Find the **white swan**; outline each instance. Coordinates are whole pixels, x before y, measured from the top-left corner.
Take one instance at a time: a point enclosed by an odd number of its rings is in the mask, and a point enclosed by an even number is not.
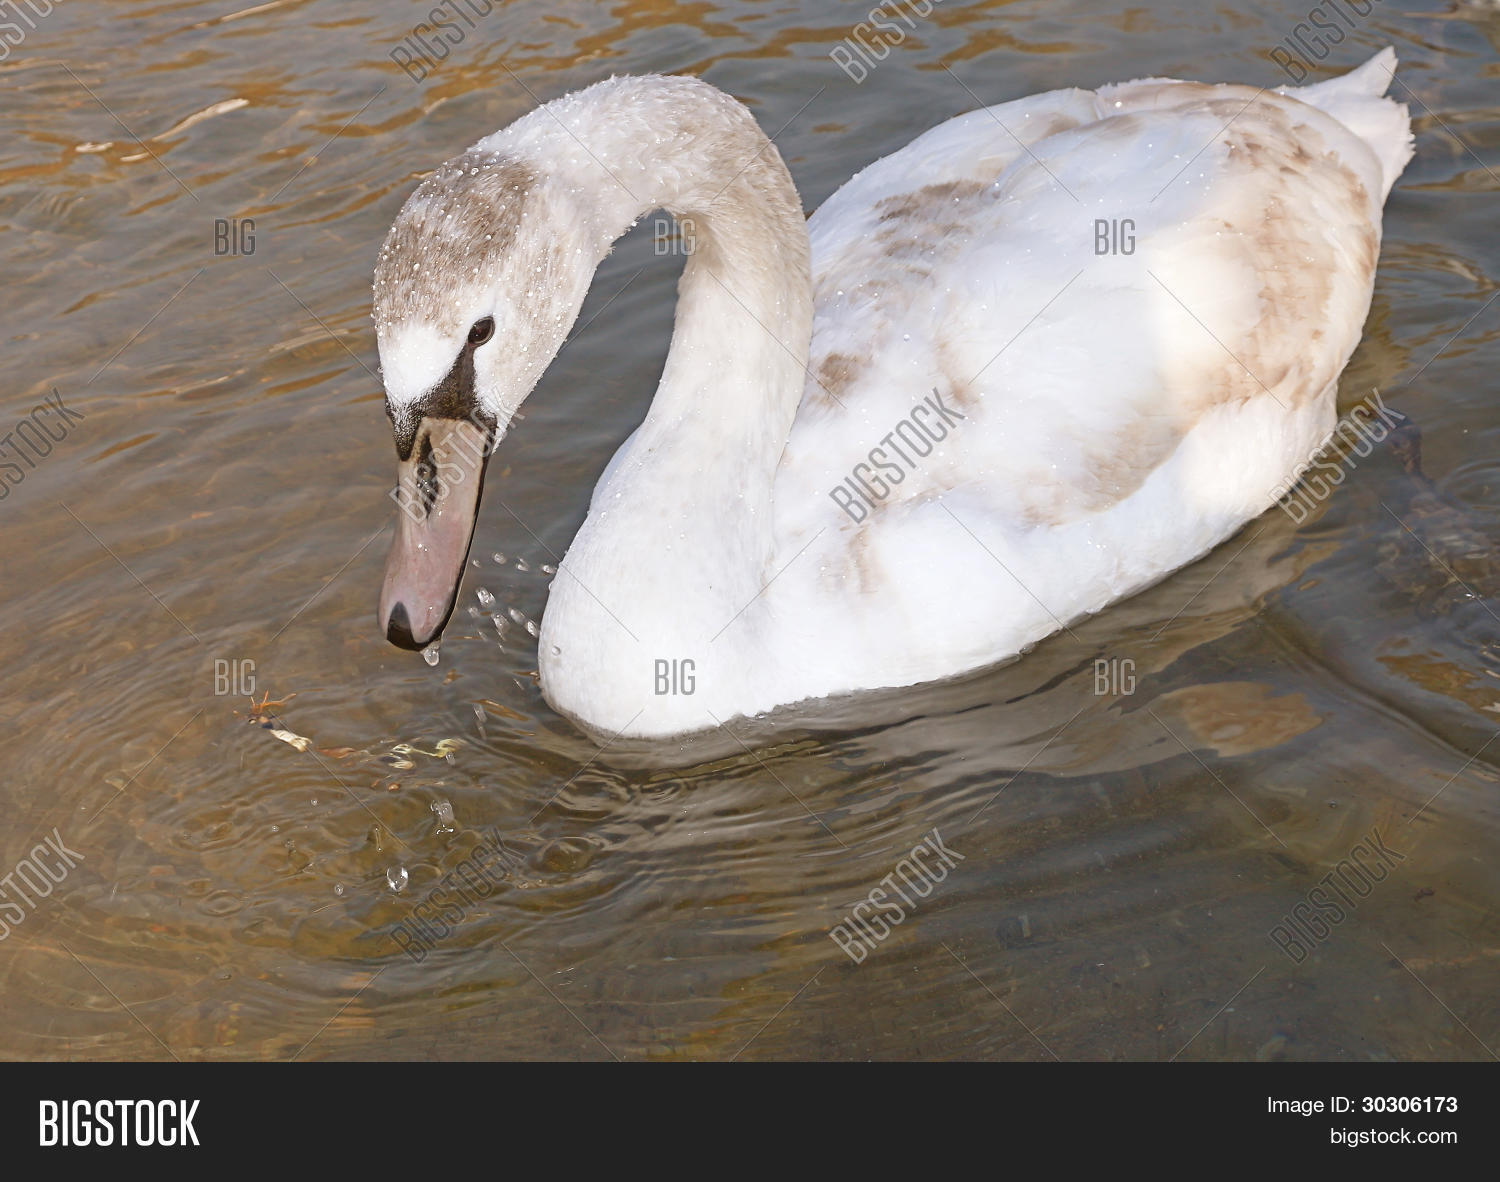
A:
[[[1335,425],[1335,383],[1358,340],[1373,288],[1384,198],[1413,152],[1406,108],[1382,97],[1397,64],[1389,48],[1352,73],[1308,88],[1271,90],[1155,79],[1041,94],[953,118],[857,174],[807,222],[783,160],[740,103],[688,77],[618,77],[546,104],[441,166],[404,204],[375,267],[374,306],[382,373],[398,448],[400,517],[379,608],[381,629],[403,647],[425,646],[447,623],[464,566],[487,455],[564,341],[599,262],[639,217],[661,207],[690,222],[697,246],[685,265],[670,352],[650,412],[610,462],[550,591],[538,648],[542,689],[555,709],[598,731],[644,738],[692,732],[810,698],[935,680],[999,661],[1202,555],[1264,510]]]

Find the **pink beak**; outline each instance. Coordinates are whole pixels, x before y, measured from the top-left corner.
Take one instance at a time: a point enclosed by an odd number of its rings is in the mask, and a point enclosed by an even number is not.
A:
[[[390,642],[411,650],[421,650],[440,635],[454,608],[477,517],[491,439],[482,428],[467,420],[424,418],[419,425],[410,458],[399,465],[397,487],[391,494],[400,509],[395,537],[388,557],[379,606],[379,624]]]

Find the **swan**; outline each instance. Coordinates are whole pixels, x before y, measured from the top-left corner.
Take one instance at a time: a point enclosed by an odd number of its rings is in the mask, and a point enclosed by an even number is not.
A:
[[[1385,198],[1413,152],[1407,108],[1383,96],[1397,66],[1389,47],[1349,74],[1297,89],[1157,79],[1039,94],[953,117],[852,177],[808,220],[779,153],[742,104],[691,76],[618,76],[542,105],[438,167],[411,194],[388,232],[374,270],[373,309],[382,381],[398,454],[397,527],[381,591],[378,626],[392,643],[416,650],[438,638],[453,608],[471,540],[487,460],[573,326],[597,265],[640,217],[663,208],[692,229],[668,356],[649,412],[610,461],[550,588],[537,649],[541,691],[555,709],[594,733],[645,739],[690,734],[815,698],[936,681],[997,663],[1200,557],[1268,508],[1335,428],[1335,385],[1359,338],[1372,294]]]

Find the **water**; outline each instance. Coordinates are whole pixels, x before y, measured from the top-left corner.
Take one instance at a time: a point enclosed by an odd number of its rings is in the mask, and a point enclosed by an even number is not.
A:
[[[650,220],[604,264],[574,336],[494,460],[466,590],[493,594],[478,619],[457,612],[436,665],[387,646],[374,623],[394,464],[368,319],[369,275],[384,231],[418,174],[545,99],[620,71],[693,71],[746,100],[780,144],[810,209],[866,162],[983,99],[1151,74],[1282,82],[1266,55],[1306,13],[1292,0],[1222,9],[1153,0],[1116,14],[1069,1],[941,4],[858,86],[827,59],[861,9],[836,4],[514,4],[495,10],[418,85],[390,61],[420,13],[409,4],[282,0],[237,12],[205,3],[59,5],[1,62],[0,221],[7,256],[5,432],[55,391],[80,419],[3,499],[0,876],[32,856],[59,870],[0,941],[0,1055],[79,1058],[562,1057],[1473,1058],[1500,1048],[1497,761],[1500,426],[1493,376],[1500,353],[1494,199],[1500,185],[1499,14],[1420,0],[1375,12],[1329,58],[1341,69],[1392,42],[1415,96],[1418,154],[1389,203],[1382,266],[1366,338],[1342,383],[1346,408],[1373,387],[1421,427],[1438,501],[1381,448],[1299,524],[1275,512],[1190,569],[1012,665],[946,686],[829,707],[763,747],[749,724],[654,768],[625,747],[602,749],[540,701],[533,631],[552,575],[607,458],[643,413],[666,349],[677,263],[651,254]],[[1373,830],[1392,852],[1381,880],[1298,964],[1269,934]],[[858,965],[828,935],[935,829],[953,862]]]

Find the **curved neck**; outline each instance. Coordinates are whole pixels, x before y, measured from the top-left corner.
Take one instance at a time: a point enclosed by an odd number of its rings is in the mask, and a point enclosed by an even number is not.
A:
[[[556,203],[569,210],[583,236],[589,275],[621,236],[649,212],[663,208],[678,217],[688,258],[681,282],[673,342],[646,429],[666,423],[681,431],[681,416],[709,415],[726,430],[732,424],[785,440],[802,394],[812,320],[808,234],[798,195],[778,152],[742,104],[695,78],[648,76],[611,79],[538,108],[494,138],[493,146],[536,162]]]
[[[546,619],[566,614],[574,645],[582,634],[626,631],[662,644],[686,631],[710,638],[764,585],[773,551],[771,500],[775,474],[802,396],[812,323],[808,234],[795,188],[779,154],[741,104],[694,78],[617,78],[539,108],[484,145],[515,154],[533,164],[591,265],[597,265],[617,238],[649,212],[664,208],[678,217],[689,254],[680,283],[674,333],[663,375],[647,417],[603,476],[565,566],[590,593],[580,595],[566,576],[555,581]]]

